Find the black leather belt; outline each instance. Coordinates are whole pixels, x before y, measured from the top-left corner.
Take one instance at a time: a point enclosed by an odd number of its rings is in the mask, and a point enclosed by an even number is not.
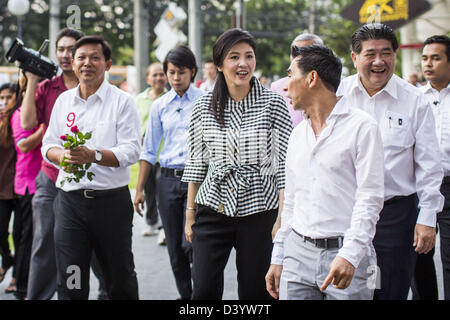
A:
[[[74,193],[83,195],[84,197],[88,199],[92,199],[100,197],[104,197],[113,195],[118,192],[125,190],[128,190],[128,186],[119,187],[119,188],[104,190],[83,189],[74,190],[68,192],[72,192]]]
[[[165,176],[172,177],[180,178],[181,179],[183,175],[184,169],[174,169],[161,167],[161,174],[164,174]]]
[[[332,238],[314,239],[300,234],[294,230],[294,232],[302,238],[303,238],[305,242],[309,242],[313,244],[317,247],[319,248],[328,249],[341,248],[343,245],[343,237]]]
[[[385,201],[384,200],[384,204],[388,204],[388,205],[396,202],[405,198],[410,197],[408,196],[395,196],[391,198]]]

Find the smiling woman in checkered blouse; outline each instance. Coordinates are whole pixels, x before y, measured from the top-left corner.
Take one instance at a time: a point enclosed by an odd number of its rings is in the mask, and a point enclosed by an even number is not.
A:
[[[219,72],[214,90],[197,100],[191,117],[189,133],[189,157],[184,170],[183,181],[189,182],[185,232],[187,240],[193,244],[193,299],[221,299],[223,291],[223,272],[232,248],[236,248],[236,262],[238,274],[238,291],[240,299],[269,299],[264,278],[269,267],[272,247],[271,231],[277,216],[278,207],[282,206],[284,183],[284,168],[287,145],[292,126],[288,109],[281,95],[264,88],[253,75],[256,66],[254,38],[246,31],[231,29],[222,34],[217,40],[213,48],[213,58]]]

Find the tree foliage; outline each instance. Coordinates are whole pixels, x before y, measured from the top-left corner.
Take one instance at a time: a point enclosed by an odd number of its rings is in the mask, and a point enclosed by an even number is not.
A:
[[[294,0],[247,0],[246,5],[246,29],[254,35],[257,43],[257,70],[267,76],[284,76],[289,63],[289,55],[290,45],[295,36],[308,29],[309,19],[309,0],[302,1]],[[112,57],[114,65],[124,65],[133,64],[133,0],[80,0],[76,2],[81,10],[81,30],[87,34],[100,34],[105,38],[113,49]],[[345,59],[344,64],[351,72],[353,68],[350,57],[349,45],[351,34],[356,30],[357,26],[339,15],[340,10],[352,0],[316,0],[316,33],[341,57]],[[218,35],[233,26],[235,10],[235,0],[202,0],[201,7],[203,26],[203,58],[212,58],[212,47]],[[27,48],[38,49],[43,40],[48,38],[49,12],[49,0],[30,0],[30,11],[23,19],[23,39]],[[150,20],[148,35],[150,61],[155,61],[154,53],[156,36],[153,31],[169,1],[165,0],[143,0]],[[0,0],[0,41],[7,37],[14,39],[17,32],[17,19],[7,11],[7,0]],[[64,27],[71,13],[67,13],[67,8],[74,4],[73,0],[61,0],[61,27]],[[188,13],[188,0],[172,0],[180,6]],[[188,34],[188,21],[182,27],[183,33]],[[0,54],[5,55],[2,47]],[[6,64],[4,59],[0,64]]]

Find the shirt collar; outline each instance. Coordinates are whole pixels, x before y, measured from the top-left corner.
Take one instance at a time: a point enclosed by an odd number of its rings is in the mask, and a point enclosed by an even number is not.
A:
[[[193,88],[192,84],[190,84],[188,89],[187,90],[181,98],[182,99],[186,98],[187,100],[192,101],[196,99],[194,94],[193,92]],[[168,95],[169,102],[172,102],[176,97],[180,97],[178,95],[173,88],[167,93]]]
[[[254,106],[258,98],[262,95],[264,88],[256,77],[252,77],[250,81],[250,90],[246,97],[240,102],[250,107]],[[230,95],[228,98],[229,99],[229,103],[233,103],[233,100]]]
[[[437,90],[435,89],[431,86],[430,82],[426,82],[428,83],[424,86],[424,93],[425,93],[431,90]],[[450,81],[446,88],[443,89],[450,89]]]
[[[397,92],[396,77],[397,77],[394,73],[389,80],[385,87],[375,94],[376,95],[380,94],[381,92],[385,91],[395,99],[397,99]],[[351,90],[355,90],[357,87],[361,92],[365,92],[367,95],[367,91],[362,84],[361,80],[360,79],[359,72],[356,76],[356,80],[353,83]]]
[[[109,87],[109,83],[106,78],[105,78],[100,86],[97,90],[93,95],[97,96],[102,102],[104,102],[106,98],[108,89]],[[84,101],[80,96],[79,91],[80,84],[77,85],[75,92],[75,97]]]
[[[56,89],[58,89],[58,88],[63,91],[67,90],[67,88],[64,83],[62,74],[53,78],[52,83],[52,87]]]
[[[331,118],[339,115],[348,114],[349,112],[349,108],[347,103],[345,103],[346,98],[343,95],[337,102],[330,114],[328,118]]]
[[[424,92],[423,90],[424,93],[430,91],[432,88],[431,84],[429,83],[431,82],[427,82],[425,86],[423,87],[424,89],[423,88]]]

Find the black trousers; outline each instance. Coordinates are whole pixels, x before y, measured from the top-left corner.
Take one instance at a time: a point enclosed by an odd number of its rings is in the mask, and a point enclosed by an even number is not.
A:
[[[446,177],[441,187],[441,192],[445,198],[445,203],[443,211],[437,215],[437,219],[439,228],[440,240],[440,250],[442,265],[443,267],[444,297],[445,300],[450,300],[450,178]]]
[[[12,212],[14,208],[15,204],[15,199],[10,199],[8,200],[0,200],[0,254],[2,257],[2,268],[6,269],[14,264],[14,259],[11,253],[8,241],[9,234],[8,230]]]
[[[167,247],[169,255],[170,261],[176,284],[181,299],[186,300],[190,300],[192,293],[191,273],[192,249],[192,245],[186,240],[184,232],[185,218],[185,211],[187,196],[188,183],[182,182],[181,179],[170,175],[161,170],[161,175],[159,180],[158,203],[160,215],[165,234]]]
[[[417,194],[401,198],[393,202],[388,201],[384,203],[376,229],[376,233],[373,242],[377,257],[377,262],[380,269],[381,283],[381,288],[377,288],[374,293],[374,300],[406,300],[407,298],[413,275],[416,257],[413,245],[414,237],[414,231],[418,214],[417,201]]]
[[[17,288],[16,295],[19,299],[23,299],[26,297],[30,264],[33,235],[32,210],[32,202],[33,194],[29,194],[27,190],[26,195],[18,197],[15,212],[13,232],[15,240],[15,275],[17,282],[16,286]]]
[[[425,254],[417,254],[414,272],[412,281],[411,285],[412,297],[413,300],[438,300],[438,291],[436,271],[434,261],[435,247],[431,251]],[[436,226],[436,232],[438,232],[438,228]]]
[[[55,221],[55,227],[54,231],[57,268],[57,283],[58,299],[63,300],[88,299],[89,293],[89,282],[91,255],[94,250],[104,276],[109,298],[115,300],[138,299],[138,287],[132,251],[132,231],[133,207],[128,187],[124,187],[106,195],[100,195],[93,198],[86,198],[82,192],[75,191],[69,192],[59,191],[54,203]]]
[[[147,224],[151,226],[156,225],[158,221],[158,215],[157,194],[158,186],[157,182],[159,177],[159,169],[160,169],[158,164],[152,165],[145,185],[144,190],[146,202],[146,216],[145,216]]]
[[[193,241],[193,299],[221,299],[223,294],[224,270],[232,248],[236,249],[236,264],[238,275],[238,293],[239,299],[246,300],[272,299],[266,289],[265,276],[270,266],[272,247],[271,231],[277,216],[277,209],[242,217],[229,217],[219,213],[206,206],[199,206],[196,215],[195,223],[192,228],[194,234]]]
[[[434,256],[435,250],[434,247],[431,251],[425,254],[417,254],[416,262],[415,267],[414,274],[411,285],[411,289],[413,294],[413,300],[438,300],[438,292],[436,271],[434,261]]]

